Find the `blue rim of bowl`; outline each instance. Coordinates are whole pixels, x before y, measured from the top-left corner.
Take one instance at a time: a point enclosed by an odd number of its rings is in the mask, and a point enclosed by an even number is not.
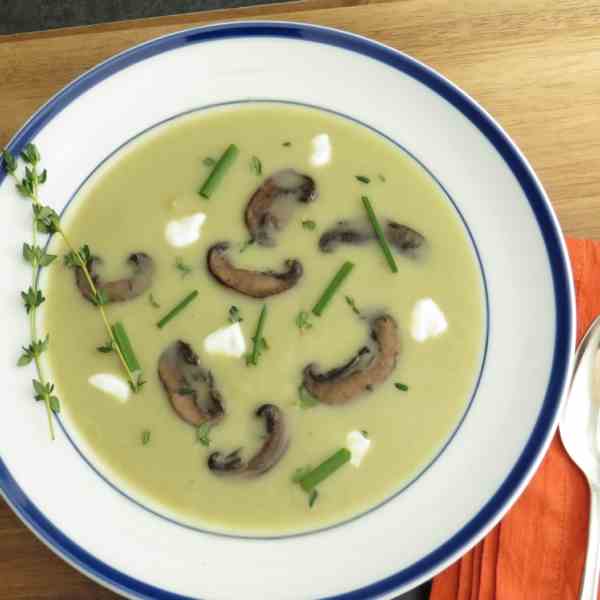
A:
[[[329,45],[369,57],[385,64],[415,79],[443,98],[464,115],[495,148],[515,177],[528,200],[544,241],[553,281],[556,316],[555,343],[549,382],[541,409],[534,427],[520,456],[504,481],[492,497],[469,522],[438,548],[412,565],[379,581],[356,590],[329,597],[325,600],[361,600],[378,596],[419,582],[438,571],[483,536],[505,512],[531,477],[549,443],[556,426],[560,405],[569,377],[574,345],[574,298],[569,262],[560,230],[549,202],[538,180],[520,151],[496,122],[471,98],[436,72],[401,52],[363,37],[339,30],[299,23],[259,22],[243,22],[202,27],[171,34],[139,45],[109,59],[85,73],[54,96],[30,118],[10,142],[9,149],[16,154],[58,113],[88,89],[114,74],[147,58],[190,44],[233,38],[279,37]],[[71,564],[108,587],[134,598],[165,600],[190,600],[194,599],[154,587],[118,571],[94,557],[68,538],[47,519],[22,491],[0,458],[0,489],[12,508],[39,538]],[[0,166],[0,185],[6,174]]]
[[[171,116],[136,133],[100,161],[96,166],[83,180],[66,203],[60,214],[61,219],[88,183],[109,161],[146,135],[178,120],[210,110],[249,105],[274,104],[302,107],[334,115],[363,127],[396,147],[408,157],[435,182],[455,212],[465,231],[472,248],[481,278],[484,313],[485,332],[483,338],[480,363],[466,407],[453,429],[427,463],[399,488],[375,505],[341,521],[310,530],[277,535],[237,534],[197,527],[161,513],[158,509],[151,508],[112,482],[78,445],[59,414],[55,416],[64,435],[81,458],[109,487],[140,508],[172,524],[200,533],[249,540],[279,540],[315,534],[345,525],[374,511],[391,501],[411,487],[434,465],[450,444],[460,429],[472,406],[478,391],[485,367],[489,343],[490,323],[490,307],[487,280],[483,263],[474,235],[460,209],[446,188],[430,169],[406,147],[377,129],[354,117],[328,108],[302,102],[262,98],[253,98],[216,103],[191,109]],[[46,247],[47,251],[52,240],[50,239]]]

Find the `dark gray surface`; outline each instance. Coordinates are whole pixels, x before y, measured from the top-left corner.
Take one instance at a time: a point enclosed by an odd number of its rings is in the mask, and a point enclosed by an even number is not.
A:
[[[169,15],[204,10],[209,10],[276,3],[283,0],[114,0],[0,0],[0,34],[35,31],[67,26],[84,25],[129,19]]]
[[[27,32],[79,25],[87,25],[121,20],[177,14],[195,11],[239,7],[275,3],[283,0],[0,0],[0,34]],[[427,600],[429,593],[429,584],[400,597],[395,600]]]

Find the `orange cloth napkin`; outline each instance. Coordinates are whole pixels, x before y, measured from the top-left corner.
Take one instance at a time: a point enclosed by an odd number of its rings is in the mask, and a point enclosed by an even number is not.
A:
[[[585,478],[568,456],[557,433],[538,471],[518,501],[487,537],[458,561],[434,579],[431,600],[577,600],[586,551],[589,502],[589,493]],[[576,289],[577,315],[577,335],[579,340],[596,315],[600,313],[600,243],[587,240],[567,240]]]

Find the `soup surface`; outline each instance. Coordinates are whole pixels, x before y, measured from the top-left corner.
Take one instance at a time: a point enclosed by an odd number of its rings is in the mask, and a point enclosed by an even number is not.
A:
[[[248,104],[202,111],[180,118],[141,137],[110,161],[86,184],[62,220],[74,244],[87,244],[103,262],[98,271],[105,281],[130,275],[126,259],[133,252],[146,252],[156,265],[151,286],[135,299],[105,305],[110,322],[123,322],[147,383],[124,401],[90,383],[92,375],[111,374],[127,381],[116,354],[96,350],[108,341],[99,312],[76,288],[74,272],[58,261],[49,268],[44,318],[53,339],[48,358],[62,403],[63,415],[78,444],[103,474],[147,506],[194,526],[233,533],[267,535],[305,531],[338,522],[375,506],[406,485],[429,463],[454,431],[467,407],[481,367],[485,322],[482,282],[477,260],[461,220],[440,187],[414,160],[383,137],[350,120],[315,109],[281,104]],[[347,363],[365,345],[378,354],[369,331],[381,313],[397,323],[400,349],[392,372],[346,402],[314,402],[301,387],[305,366],[316,362],[322,372]],[[177,339],[190,343],[204,369],[210,370],[224,406],[225,416],[211,428],[192,426],[177,415],[156,371],[161,353]],[[319,197],[311,202],[287,202],[288,224],[275,234],[275,246],[252,243],[243,215],[252,193],[271,175],[288,167],[313,179]],[[301,262],[303,274],[289,290],[263,299],[248,297],[220,284],[207,268],[207,250],[219,241],[230,241],[227,257],[238,267],[282,271],[287,258]],[[393,274],[377,241],[341,243],[328,253],[319,248],[320,237],[342,220],[370,232],[361,197],[367,195],[383,225],[389,219],[422,233],[426,242],[416,255],[391,248],[399,271]],[[208,468],[208,456],[220,450],[220,459],[241,447],[240,453],[229,459],[230,467],[248,460],[270,439],[256,409],[267,402],[282,411],[289,445],[274,466],[262,474],[239,473],[219,474]],[[247,352],[252,352],[256,326],[263,305],[267,306],[262,335],[266,342],[254,366],[244,358],[206,350],[204,339],[239,316]],[[358,466],[348,461],[318,484],[311,495],[291,479],[298,468],[315,467],[349,444],[348,433],[370,446]],[[176,248],[165,234],[167,224],[201,213],[205,216],[196,242]],[[208,200],[197,192],[214,167],[207,158],[218,159],[231,142],[240,150]],[[319,317],[310,311],[345,261],[355,265]],[[160,329],[155,323],[193,289],[199,296]],[[52,252],[66,254],[63,244],[54,239]]]

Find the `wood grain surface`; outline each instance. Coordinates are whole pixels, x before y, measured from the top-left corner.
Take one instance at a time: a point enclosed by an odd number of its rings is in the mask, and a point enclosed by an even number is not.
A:
[[[198,24],[234,19],[264,18],[303,21],[346,29],[372,38],[406,52],[432,66],[472,95],[502,124],[528,158],[545,186],[566,234],[600,239],[600,3],[596,0],[488,0],[407,0],[397,1],[309,0],[302,2],[180,16],[0,37],[0,146],[6,143],[28,116],[65,84],[110,55],[153,37]],[[45,549],[0,500],[0,600],[105,600],[116,596],[90,582]]]

